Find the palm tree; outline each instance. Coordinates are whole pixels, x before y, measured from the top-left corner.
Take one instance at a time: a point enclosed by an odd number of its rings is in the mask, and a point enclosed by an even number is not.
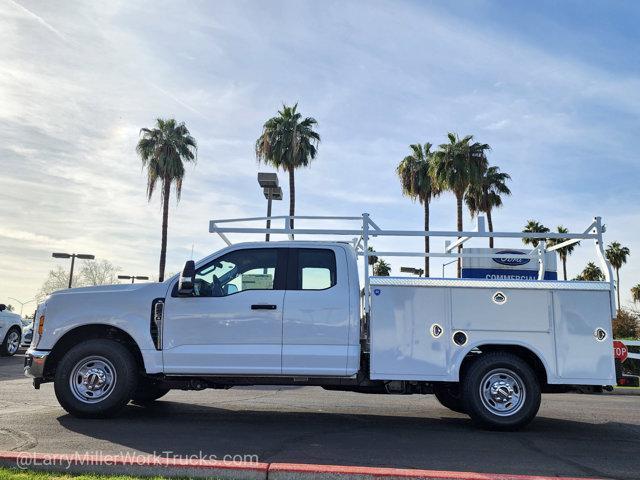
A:
[[[620,290],[619,269],[627,262],[627,258],[630,254],[630,251],[628,247],[622,247],[619,242],[612,242],[607,248],[605,254],[607,259],[611,265],[616,271],[616,285],[617,291],[618,309],[621,305],[620,300]]]
[[[640,302],[640,283],[631,288],[632,298],[633,302],[635,303]]]
[[[378,260],[378,257],[372,254],[376,253],[375,252],[374,248],[371,246],[369,246],[368,249],[369,254],[368,258],[368,262],[369,266],[373,267]]]
[[[431,163],[430,172],[435,184],[440,191],[449,190],[455,194],[457,209],[457,231],[463,231],[463,201],[465,193],[470,186],[477,183],[481,177],[482,172],[487,169],[487,163],[486,152],[491,149],[489,145],[476,142],[472,142],[474,136],[468,135],[460,139],[457,134],[448,133],[449,143],[441,144]],[[457,268],[459,278],[461,275],[461,259],[458,257]],[[458,254],[461,250],[461,245],[458,245]]]
[[[549,228],[535,220],[529,220],[523,229],[523,233],[545,233],[550,232]],[[536,248],[540,242],[540,239],[532,238],[523,238],[522,240],[525,245],[531,245]]]
[[[296,168],[308,166],[310,161],[316,157],[318,144],[320,140],[319,134],[313,130],[318,121],[311,117],[302,118],[301,114],[297,111],[297,102],[293,107],[283,106],[282,110],[278,110],[278,114],[265,122],[262,133],[256,142],[255,149],[257,161],[274,166],[277,170],[281,168],[289,174],[289,191],[290,199],[289,216],[295,216],[295,178],[294,173]],[[290,229],[294,227],[294,219],[289,220]]]
[[[143,167],[147,169],[147,197],[150,202],[158,181],[161,183],[161,198],[163,211],[161,247],[159,267],[159,281],[163,282],[166,260],[169,200],[172,182],[174,183],[177,201],[180,200],[183,179],[185,174],[184,162],[195,162],[197,153],[197,143],[183,122],[178,123],[175,119],[163,119],[157,118],[154,128],[142,128],[140,132],[141,136],[137,146],[136,150],[142,161]]]
[[[604,275],[601,269],[592,262],[588,262],[588,263],[581,273],[574,280],[591,281],[601,281],[605,279]]]
[[[430,173],[430,163],[433,157],[431,150],[432,143],[425,143],[424,147],[419,144],[410,144],[411,154],[405,157],[399,164],[396,171],[401,183],[402,190],[404,195],[409,197],[413,200],[417,199],[424,208],[424,230],[429,232],[429,225],[430,217],[429,204],[432,198],[439,195],[440,191],[432,180]],[[425,255],[425,277],[429,277],[429,257]],[[430,244],[429,237],[425,236],[425,252],[427,255],[430,251]]]
[[[493,232],[492,212],[493,208],[501,207],[503,204],[501,195],[509,195],[512,193],[505,183],[512,178],[507,173],[501,172],[499,167],[495,166],[491,166],[482,171],[481,176],[478,181],[471,184],[468,189],[465,196],[465,201],[470,211],[472,218],[480,213],[486,213],[489,232]],[[489,236],[489,247],[494,248],[494,238]]]
[[[563,277],[566,282],[567,279],[567,271],[566,267],[567,257],[572,254],[572,253],[575,248],[580,242],[579,242],[559,248],[557,251],[562,262],[563,268]],[[559,244],[569,239],[547,239],[547,246],[553,246]],[[569,233],[567,228],[558,225],[557,230],[558,233]]]
[[[391,267],[390,266],[385,260],[381,259],[379,259],[375,264],[373,270],[374,277],[375,276],[389,276],[391,271]]]

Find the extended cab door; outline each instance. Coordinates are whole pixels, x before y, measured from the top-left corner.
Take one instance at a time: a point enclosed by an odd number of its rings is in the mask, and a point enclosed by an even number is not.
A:
[[[264,375],[281,374],[282,322],[286,268],[286,249],[264,247],[233,250],[196,269],[194,295],[189,297],[178,297],[176,287],[166,300],[163,335],[163,349],[164,371],[169,374],[251,374]]]
[[[283,324],[282,373],[294,375],[321,375],[342,376],[346,375],[349,350],[350,314],[350,293],[346,254],[341,247],[328,246],[324,248],[289,248],[288,272]],[[353,343],[359,343],[357,337]]]

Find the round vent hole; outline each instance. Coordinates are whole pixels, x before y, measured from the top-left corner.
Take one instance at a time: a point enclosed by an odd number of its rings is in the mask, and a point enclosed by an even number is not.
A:
[[[454,333],[453,338],[454,343],[459,346],[462,346],[466,344],[468,339],[466,334],[462,331],[458,331]]]

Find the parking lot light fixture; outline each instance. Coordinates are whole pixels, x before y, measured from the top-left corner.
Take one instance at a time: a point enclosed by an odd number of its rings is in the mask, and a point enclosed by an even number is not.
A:
[[[134,282],[135,284],[135,280],[149,280],[149,276],[144,276],[124,275],[118,275],[118,279],[131,280],[132,285]]]
[[[271,222],[272,200],[282,200],[283,196],[282,190],[279,186],[278,177],[276,173],[266,172],[258,172],[258,183],[263,189],[264,196],[267,200],[267,215],[266,228],[270,230]],[[265,239],[268,243],[270,239],[270,234],[266,233]]]
[[[424,270],[422,269],[410,267],[402,267],[401,266],[400,271],[404,273],[408,273],[416,275],[420,277],[424,274]]]
[[[442,266],[442,278],[445,278],[445,268],[446,266],[457,262],[457,259],[454,259],[454,260],[447,262],[445,262]]]
[[[71,258],[71,262],[69,278],[68,288],[72,288],[72,283],[74,268],[75,260],[76,258],[86,260],[91,260],[95,259],[95,256],[91,254],[87,254],[65,253],[56,252],[51,254],[53,258]]]
[[[20,314],[21,318],[23,314],[23,309],[24,305],[25,305],[32,302],[36,300],[35,298],[27,300],[28,301],[20,301],[20,300],[13,297],[8,297],[8,299],[13,300],[20,304],[21,308],[20,310]]]

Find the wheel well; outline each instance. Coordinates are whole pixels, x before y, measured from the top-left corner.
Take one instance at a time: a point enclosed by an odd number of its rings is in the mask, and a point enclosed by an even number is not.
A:
[[[4,337],[0,336],[0,344],[1,344],[7,339],[10,332],[16,330],[18,333],[21,341],[22,339],[22,332],[21,328],[17,325],[12,325],[12,326],[8,328],[6,333]]]
[[[491,352],[506,352],[516,355],[529,364],[539,380],[541,386],[547,386],[547,373],[543,363],[537,354],[528,348],[518,345],[490,344],[478,346],[468,353],[463,360],[460,369],[460,378],[462,378],[466,369],[472,364],[474,360],[484,353]]]
[[[98,324],[91,324],[74,328],[65,334],[57,341],[47,359],[45,366],[44,377],[49,378],[54,375],[57,364],[63,356],[69,349],[85,340],[92,339],[108,339],[117,341],[127,348],[135,358],[140,370],[144,371],[144,364],[141,352],[136,342],[128,333],[121,329],[110,325]]]

